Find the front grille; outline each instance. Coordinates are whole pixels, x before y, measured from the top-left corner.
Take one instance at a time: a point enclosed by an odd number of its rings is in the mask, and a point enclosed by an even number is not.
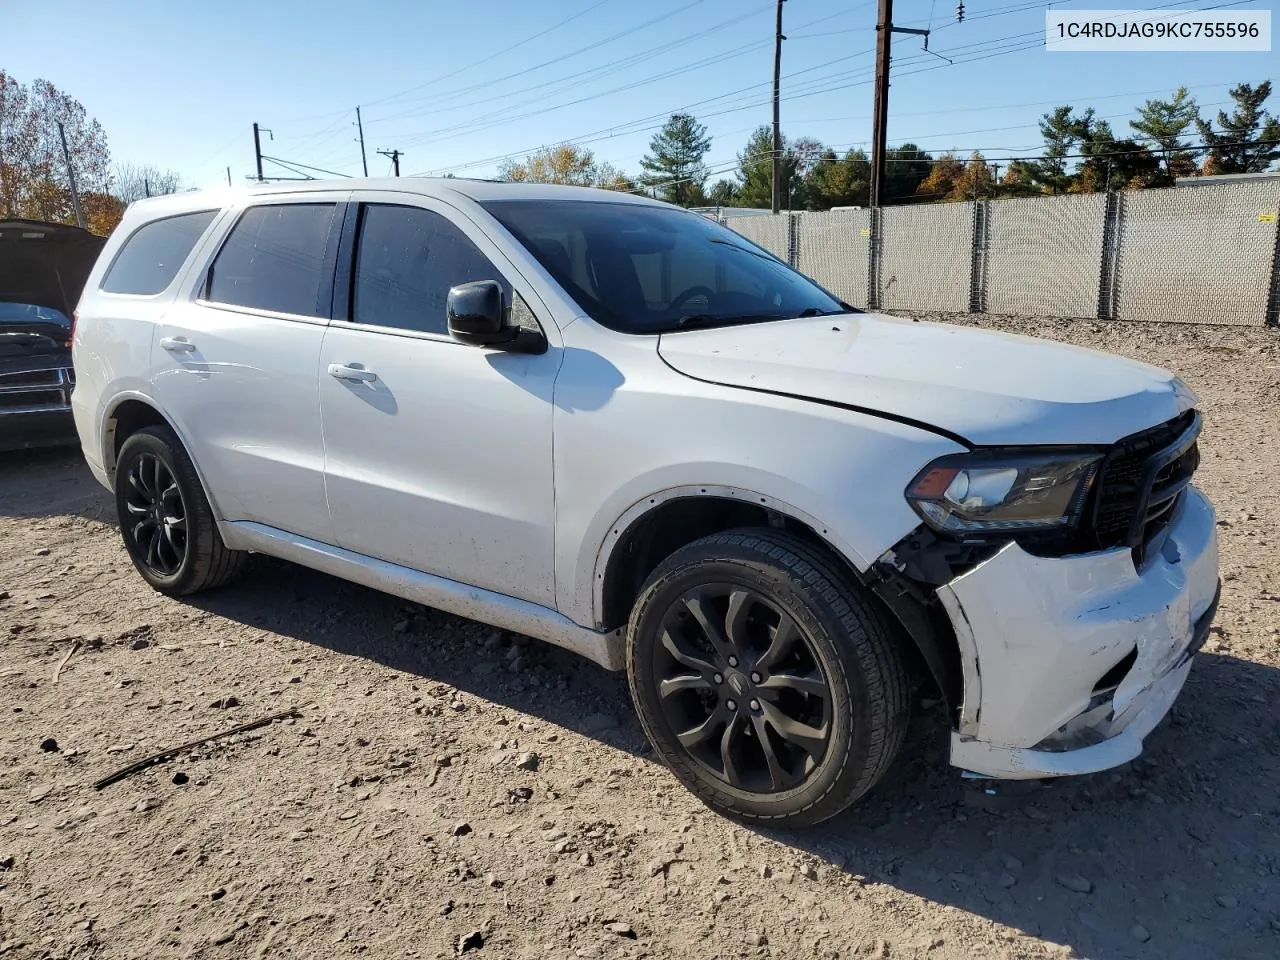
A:
[[[1134,552],[1135,561],[1141,566],[1148,545],[1167,527],[1179,500],[1199,464],[1197,439],[1201,424],[1199,415],[1193,410],[1158,426],[1123,439],[1112,448],[1101,468],[1095,489],[1092,512],[1092,533],[1097,547],[1106,548],[1128,545]]]
[[[74,385],[74,373],[71,367],[39,371],[28,371],[0,374],[0,415],[11,415],[66,410],[70,408],[70,395]]]
[[[0,374],[0,388],[6,387],[29,386],[49,386],[56,387],[60,385],[59,370],[55,369],[37,371],[26,371],[14,373]]]

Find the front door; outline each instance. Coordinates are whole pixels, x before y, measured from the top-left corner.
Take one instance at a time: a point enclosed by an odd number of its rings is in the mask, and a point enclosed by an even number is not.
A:
[[[327,496],[338,544],[355,552],[551,607],[554,602],[553,549],[552,392],[561,354],[554,342],[544,355],[523,355],[461,344],[448,336],[445,305],[449,288],[468,281],[495,280],[503,285],[508,304],[536,302],[503,254],[471,221],[448,205],[425,198],[392,194],[361,204],[350,249],[350,283],[345,304],[335,302],[335,319],[326,331],[320,361],[320,396],[324,435]]]

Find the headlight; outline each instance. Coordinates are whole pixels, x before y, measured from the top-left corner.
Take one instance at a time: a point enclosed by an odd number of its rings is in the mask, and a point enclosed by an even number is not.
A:
[[[1076,526],[1103,455],[1096,453],[1033,453],[1010,451],[980,451],[940,458],[922,470],[905,492],[908,500],[929,526],[941,532],[959,535],[989,533],[1048,532]]]

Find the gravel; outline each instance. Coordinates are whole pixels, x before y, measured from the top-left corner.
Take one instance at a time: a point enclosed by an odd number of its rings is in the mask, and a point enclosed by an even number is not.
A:
[[[281,956],[450,957],[465,948],[480,958],[926,957],[939,960],[1275,958],[1280,940],[1280,837],[1274,827],[1280,790],[1280,602],[1280,515],[1270,484],[1280,469],[1280,335],[1258,330],[978,318],[977,325],[1095,345],[1177,370],[1200,395],[1207,420],[1199,482],[1217,503],[1224,584],[1215,650],[1201,654],[1172,716],[1149,736],[1144,760],[1095,776],[1055,782],[1006,810],[974,810],[958,774],[946,765],[946,733],[934,712],[918,716],[888,780],[843,817],[810,832],[741,826],[707,812],[651,756],[629,706],[625,681],[571,655],[260,556],[239,584],[182,602],[153,593],[132,570],[110,519],[114,507],[73,451],[3,456],[0,471],[0,697],[7,718],[0,726],[0,947],[6,957]],[[301,717],[188,751],[180,759],[188,784],[174,788],[175,763],[157,765],[97,792],[91,782],[133,759],[293,706]],[[73,639],[83,643],[56,685],[51,674]],[[508,762],[489,767],[493,743],[507,743]],[[1085,879],[1093,894],[1060,885],[1059,876]],[[541,757],[536,771],[516,766],[524,752]],[[472,674],[479,661],[521,666]],[[64,745],[58,753],[34,749],[46,737]],[[231,715],[208,705],[237,698]]]

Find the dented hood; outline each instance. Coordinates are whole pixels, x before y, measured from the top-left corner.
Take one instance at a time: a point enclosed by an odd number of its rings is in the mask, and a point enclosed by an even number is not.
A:
[[[106,240],[78,227],[34,221],[6,219],[0,221],[0,302],[25,304],[57,310],[68,318],[72,315],[89,274]]]
[[[702,381],[849,407],[921,425],[959,437],[972,445],[1105,444],[1172,418],[1195,403],[1194,395],[1177,377],[1161,369],[1108,354],[1049,341],[948,324],[920,322],[874,314],[848,314],[667,334],[660,337],[659,354],[674,370]]]

